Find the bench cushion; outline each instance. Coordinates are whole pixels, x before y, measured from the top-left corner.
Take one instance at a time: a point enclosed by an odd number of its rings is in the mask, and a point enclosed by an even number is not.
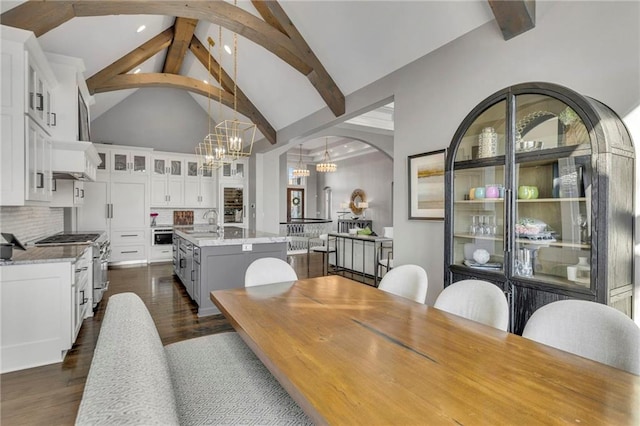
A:
[[[125,425],[178,424],[178,419],[171,379],[165,352],[151,316],[140,298],[131,292],[110,296],[76,420],[77,425]]]
[[[224,424],[263,425],[288,424],[292,425],[311,424],[309,419],[262,363],[254,354],[237,333],[230,332],[195,338],[165,346],[174,385],[174,390],[180,425]]]

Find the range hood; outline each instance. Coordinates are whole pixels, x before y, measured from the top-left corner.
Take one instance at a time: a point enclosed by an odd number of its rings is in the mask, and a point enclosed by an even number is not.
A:
[[[72,179],[88,181],[95,181],[97,168],[101,161],[97,151],[91,142],[77,141],[52,141],[52,174],[54,179]]]

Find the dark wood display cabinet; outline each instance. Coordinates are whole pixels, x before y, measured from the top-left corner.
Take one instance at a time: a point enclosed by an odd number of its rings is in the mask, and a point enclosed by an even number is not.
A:
[[[484,100],[469,113],[454,135],[446,160],[445,271],[445,286],[462,279],[475,278],[486,280],[498,285],[507,295],[511,309],[511,331],[520,334],[527,320],[536,309],[553,301],[571,298],[589,300],[610,305],[631,316],[633,279],[633,223],[635,155],[630,136],[621,119],[606,105],[564,87],[547,83],[526,83],[503,89]]]

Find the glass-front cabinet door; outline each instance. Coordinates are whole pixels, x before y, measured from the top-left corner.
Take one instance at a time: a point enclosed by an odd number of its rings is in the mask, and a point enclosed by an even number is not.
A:
[[[462,137],[455,158],[455,164],[453,172],[453,263],[490,272],[504,273],[504,253],[505,249],[504,234],[505,204],[504,200],[505,188],[505,157],[506,103],[504,100],[494,104],[481,113],[468,128]]]
[[[519,278],[540,281],[556,286],[578,290],[592,288],[590,269],[592,224],[591,211],[591,146],[589,136],[584,122],[572,108],[562,101],[542,94],[515,95],[515,136],[514,140],[515,170],[514,198],[516,207],[514,216],[513,275]]]

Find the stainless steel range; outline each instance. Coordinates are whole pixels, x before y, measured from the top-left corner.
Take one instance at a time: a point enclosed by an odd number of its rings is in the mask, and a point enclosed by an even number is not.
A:
[[[93,268],[93,307],[95,308],[102,298],[104,293],[108,288],[109,283],[108,276],[108,263],[111,252],[110,243],[105,232],[66,232],[53,235],[35,242],[36,246],[59,245],[69,245],[88,244],[92,246]]]

